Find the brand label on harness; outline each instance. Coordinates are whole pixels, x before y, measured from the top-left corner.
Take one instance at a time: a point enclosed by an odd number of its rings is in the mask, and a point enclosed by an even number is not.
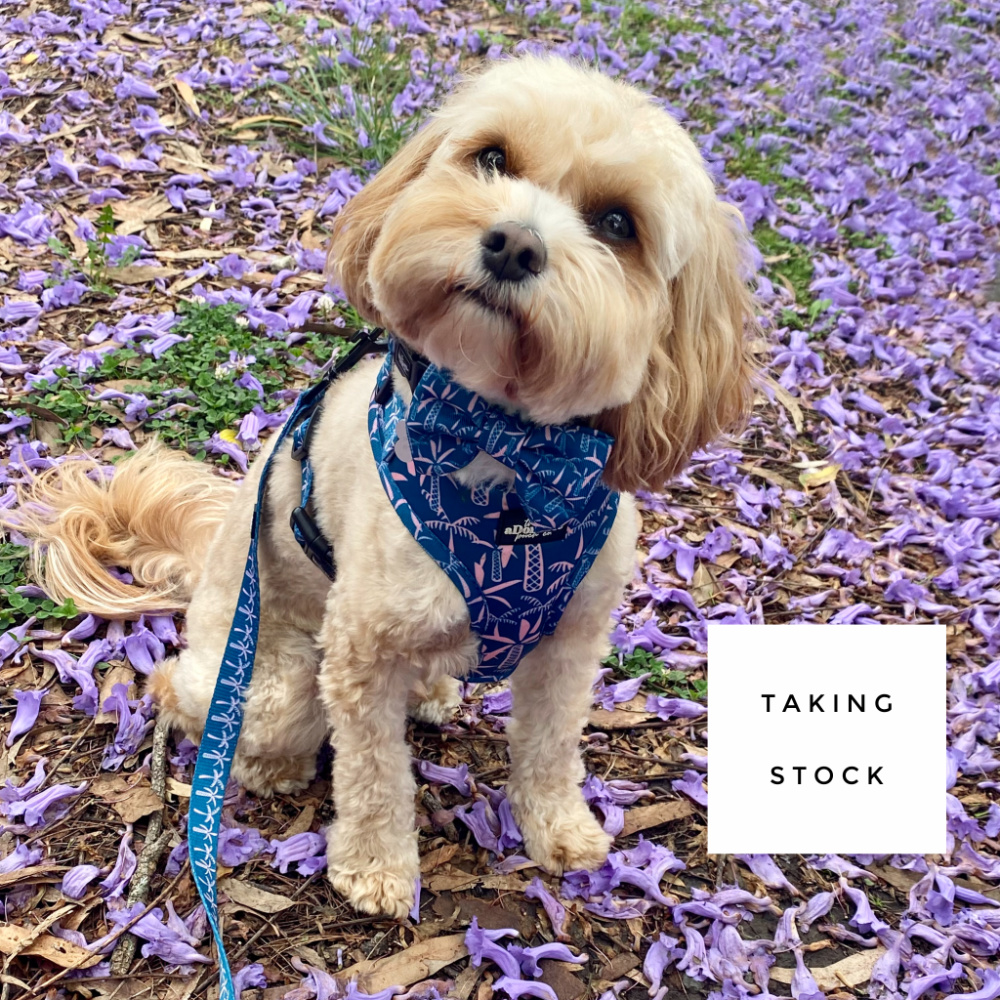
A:
[[[501,511],[496,538],[496,545],[517,545],[540,544],[562,540],[567,535],[567,526],[557,529],[537,529],[523,509],[516,508]]]

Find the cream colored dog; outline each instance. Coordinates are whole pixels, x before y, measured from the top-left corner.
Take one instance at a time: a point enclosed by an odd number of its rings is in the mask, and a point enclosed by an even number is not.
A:
[[[744,331],[753,324],[752,301],[740,273],[744,235],[736,212],[719,203],[696,146],[678,124],[635,88],[557,59],[524,58],[501,62],[465,83],[337,218],[331,254],[337,277],[349,301],[370,321],[387,328],[486,399],[542,424],[584,419],[615,438],[604,481],[616,490],[657,489],[684,466],[692,451],[744,417],[752,394]],[[367,411],[378,362],[364,362],[329,391],[311,449],[318,523],[334,548],[339,573],[333,584],[305,558],[287,525],[299,501],[300,469],[285,444],[271,474],[261,545],[263,609],[256,663],[233,775],[259,794],[299,790],[313,777],[318,747],[332,727],[337,818],[329,836],[329,874],[334,886],[360,911],[403,916],[412,904],[419,857],[413,819],[415,786],[405,734],[406,711],[433,722],[447,718],[456,700],[457,681],[479,661],[465,600],[399,520],[380,485],[369,442]],[[88,462],[68,462],[27,490],[15,524],[45,551],[44,586],[55,598],[73,597],[81,609],[113,617],[186,606],[188,648],[159,666],[150,684],[164,717],[194,740],[199,739],[231,622],[247,550],[252,507],[267,448],[238,489],[204,467],[154,444],[122,464],[112,479],[90,476]],[[631,572],[636,540],[635,501],[624,491],[610,536],[554,632],[525,657],[514,674],[508,797],[531,858],[551,871],[598,866],[611,841],[586,805],[579,788],[584,772],[578,749],[598,662],[606,650],[609,617]],[[482,453],[458,475],[464,484],[510,477],[510,471]],[[514,271],[498,278],[483,260],[499,248],[483,235],[502,230]],[[128,566],[138,585],[125,585],[105,569]]]

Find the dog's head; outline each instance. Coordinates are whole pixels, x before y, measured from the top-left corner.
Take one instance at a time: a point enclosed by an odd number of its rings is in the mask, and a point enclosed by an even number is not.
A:
[[[605,481],[618,489],[657,488],[684,467],[691,452],[746,416],[751,399],[751,371],[746,352],[745,327],[753,324],[752,299],[740,273],[744,236],[738,214],[718,201],[701,157],[690,137],[672,118],[634,88],[561,60],[536,58],[505,60],[465,83],[336,219],[331,255],[336,276],[350,301],[367,320],[388,328],[480,395],[542,424],[582,418],[616,438]]]

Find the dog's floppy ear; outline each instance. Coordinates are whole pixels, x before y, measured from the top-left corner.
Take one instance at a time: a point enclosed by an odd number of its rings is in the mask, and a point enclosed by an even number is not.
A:
[[[692,452],[728,430],[738,429],[747,419],[752,405],[754,368],[749,355],[748,335],[757,329],[752,295],[742,276],[746,235],[739,212],[722,202],[712,202],[694,253],[672,282],[666,313],[639,392],[629,403],[598,415],[594,425],[616,438],[604,479],[610,487],[631,492],[638,488],[656,491],[685,467]]]
[[[369,259],[384,219],[398,193],[421,173],[447,130],[438,119],[432,119],[398,151],[368,184],[340,211],[335,220],[327,267],[343,290],[346,298],[366,320],[381,326],[382,321],[371,302],[367,281]]]

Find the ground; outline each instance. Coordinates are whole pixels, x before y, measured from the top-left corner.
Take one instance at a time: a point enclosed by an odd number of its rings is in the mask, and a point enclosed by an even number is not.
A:
[[[777,995],[1000,996],[1000,812],[995,745],[1000,718],[1000,316],[997,260],[1000,44],[997,0],[654,3],[308,0],[238,4],[182,0],[7,0],[0,18],[0,505],[11,506],[19,479],[86,448],[111,463],[154,433],[238,477],[295,394],[338,349],[358,318],[323,285],[324,246],[334,216],[466,66],[528,45],[586,59],[656,95],[694,134],[725,198],[741,207],[759,250],[757,289],[763,334],[754,351],[771,376],[744,437],[700,454],[665,494],[643,496],[643,534],[635,580],[620,610],[584,748],[590,799],[616,837],[615,871],[557,879],[529,866],[502,809],[506,765],[503,692],[470,691],[455,723],[411,727],[416,757],[458,770],[424,769],[418,803],[423,880],[418,922],[359,918],[332,891],[321,870],[322,829],[331,819],[328,760],[307,793],[261,801],[234,790],[226,803],[221,889],[229,958],[245,987],[296,1000],[344,995],[353,975],[366,993],[399,983],[420,996],[488,997],[503,969],[509,995],[546,995],[520,946],[566,943],[537,968],[557,996],[745,996],[768,982]],[[85,618],[27,586],[25,553],[14,538],[0,544],[0,688],[7,745],[0,759],[2,999],[45,995],[202,997],[210,994],[217,973],[183,849],[192,752],[154,729],[142,679],[183,625],[164,617],[124,625]],[[838,623],[942,622],[948,631],[948,854],[944,856],[708,856],[705,837],[705,625],[711,621]],[[483,944],[480,929],[514,928],[521,935]]]

